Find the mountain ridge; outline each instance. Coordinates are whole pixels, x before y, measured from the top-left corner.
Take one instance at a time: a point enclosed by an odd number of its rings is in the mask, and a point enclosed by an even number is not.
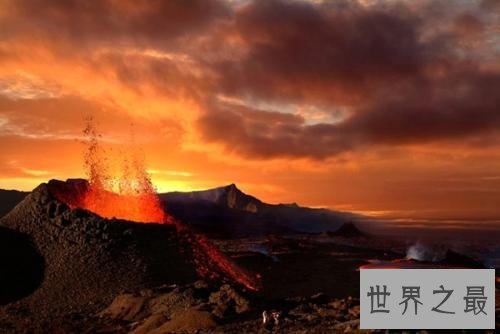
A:
[[[26,197],[30,192],[8,189],[0,189],[0,218],[6,214],[11,211],[14,207]]]
[[[178,191],[164,192],[157,194],[161,197],[168,197],[180,200],[197,199],[204,200],[222,205],[226,205],[232,209],[236,209],[251,212],[257,212],[259,208],[262,209],[270,207],[304,208],[314,210],[325,210],[335,212],[342,212],[323,207],[313,208],[305,206],[302,206],[295,202],[289,203],[268,203],[263,201],[252,195],[247,194],[237,187],[236,183],[232,183],[227,185],[202,190],[188,191]],[[241,203],[245,203],[242,206]]]
[[[202,190],[186,192],[175,191],[173,192],[160,193],[159,196],[168,196],[172,198],[176,198],[179,200],[195,199],[204,200],[226,206],[232,209],[236,209],[251,212],[257,212],[261,206],[268,205],[255,197],[247,194],[242,191],[233,183],[219,187]]]
[[[168,213],[210,236],[224,238],[258,236],[272,234],[281,235],[303,233],[318,233],[339,228],[344,222],[360,220],[361,216],[345,212],[341,212],[323,208],[314,208],[302,207],[295,203],[268,204],[251,195],[245,193],[238,188],[235,183],[205,190],[186,192],[175,191],[158,194]],[[0,189],[0,193],[3,197],[0,203],[0,217],[12,210],[29,192],[7,191]]]
[[[317,233],[338,228],[344,223],[353,220],[359,220],[361,216],[345,212],[341,212],[323,208],[310,208],[300,206],[296,203],[269,204],[240,190],[235,183],[224,186],[204,190],[188,192],[166,192],[159,195],[168,211],[178,218],[189,222],[202,231],[209,234],[213,232],[215,225],[220,232],[218,236],[227,234],[232,237],[237,236],[247,236],[271,234]]]

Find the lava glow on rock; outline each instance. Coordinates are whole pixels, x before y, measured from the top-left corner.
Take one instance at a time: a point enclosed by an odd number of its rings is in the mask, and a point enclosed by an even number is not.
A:
[[[136,222],[154,222],[169,223],[171,220],[164,212],[161,207],[157,196],[149,193],[134,195],[127,194],[123,195],[107,191],[103,189],[94,187],[91,185],[86,192],[78,206],[98,214],[103,217],[110,218],[114,217],[128,220]]]
[[[150,222],[171,223],[172,219],[166,215],[142,161],[133,149],[131,156],[121,160],[121,172],[119,176],[110,175],[110,170],[106,159],[107,155],[99,144],[98,137],[93,121],[89,118],[83,133],[87,139],[87,148],[84,159],[88,177],[89,185],[79,200],[78,206],[85,208],[106,218],[119,218],[139,222]]]
[[[123,160],[122,173],[117,177],[111,177],[106,161],[106,154],[100,146],[95,128],[92,119],[88,119],[84,133],[87,138],[87,150],[85,154],[85,166],[87,170],[88,180],[69,180],[65,182],[52,182],[51,192],[61,201],[73,208],[82,208],[95,213],[104,218],[118,218],[139,223],[151,223],[174,224],[185,242],[189,244],[192,250],[197,271],[200,276],[212,279],[224,276],[255,291],[260,289],[260,277],[247,272],[238,266],[225,255],[205,237],[192,231],[190,227],[168,215],[165,211],[142,161],[135,156],[128,159]]]

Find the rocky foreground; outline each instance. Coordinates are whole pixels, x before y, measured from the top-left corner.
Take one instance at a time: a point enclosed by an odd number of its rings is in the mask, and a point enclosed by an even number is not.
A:
[[[270,236],[245,239],[219,239],[213,241],[227,257],[249,272],[260,273],[262,287],[257,291],[252,291],[221,273],[215,277],[204,277],[197,269],[206,257],[195,249],[188,238],[193,235],[178,230],[175,226],[162,224],[144,224],[114,219],[104,219],[86,210],[71,207],[55,198],[48,185],[40,185],[0,221],[0,333],[279,333],[317,333],[378,332],[359,330],[359,267],[371,259],[390,261],[403,257],[404,246],[385,242],[360,232],[350,225],[336,232],[318,236],[311,235],[288,237]],[[217,267],[204,265],[209,273],[216,274]]]
[[[269,333],[273,332],[294,333],[358,332],[359,322],[359,301],[355,298],[336,299],[319,294],[306,298],[292,298],[276,302],[265,301],[254,295],[249,295],[228,284],[217,287],[200,280],[195,283],[183,286],[165,286],[154,289],[145,289],[137,293],[124,293],[117,296],[108,306],[98,313],[87,315],[79,313],[68,314],[60,318],[33,327],[28,321],[24,324],[3,322],[0,326],[5,332],[16,331],[21,332],[25,330],[37,333],[55,332],[60,333],[132,333],[136,334],[185,333]],[[263,324],[263,312],[278,315]],[[11,308],[10,312],[19,312],[15,308]]]
[[[152,289],[144,289],[135,293],[122,293],[116,296],[110,304],[99,312],[87,314],[75,312],[36,325],[27,318],[22,321],[10,322],[4,319],[0,321],[0,333],[109,333],[153,334],[176,333],[422,333],[432,333],[437,331],[359,330],[359,299],[351,297],[345,298],[332,298],[320,293],[309,297],[299,297],[276,300],[267,300],[256,294],[250,293],[229,284],[218,286],[200,280],[190,284],[180,286],[176,285],[162,286]],[[12,306],[7,311],[19,314],[22,310]],[[268,322],[264,323],[263,313],[268,314]],[[494,333],[494,330],[478,332]],[[461,331],[465,333],[472,331]]]

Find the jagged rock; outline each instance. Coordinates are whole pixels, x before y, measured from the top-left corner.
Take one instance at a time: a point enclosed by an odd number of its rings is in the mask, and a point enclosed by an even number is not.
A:
[[[248,300],[242,296],[230,286],[226,284],[221,287],[219,291],[212,293],[209,298],[209,302],[218,306],[216,307],[218,316],[223,315],[230,306],[234,306],[234,311],[238,314],[244,313],[250,311],[250,304]]]

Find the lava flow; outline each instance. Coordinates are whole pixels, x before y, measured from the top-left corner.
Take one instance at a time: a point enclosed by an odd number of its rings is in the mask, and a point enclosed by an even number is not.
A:
[[[227,277],[255,291],[260,289],[260,278],[246,272],[235,264],[219,250],[205,237],[194,232],[186,225],[166,213],[152,183],[141,159],[134,156],[130,159],[122,161],[122,174],[117,178],[110,175],[105,153],[99,144],[98,138],[92,119],[88,119],[84,133],[87,138],[87,150],[85,154],[85,163],[89,181],[73,182],[72,187],[60,187],[52,190],[58,199],[73,207],[84,208],[106,218],[119,218],[140,223],[152,223],[175,224],[183,239],[189,244],[192,251],[197,272],[200,276],[213,279],[222,276]]]
[[[261,287],[260,280],[260,276],[253,277],[250,273],[245,272],[227,257],[208,240],[205,236],[198,234],[192,234],[193,239],[191,243],[197,245],[194,249],[195,259],[197,266],[197,271],[202,277],[217,278],[217,274],[210,269],[215,266],[221,269],[227,276],[251,290],[258,291]]]

